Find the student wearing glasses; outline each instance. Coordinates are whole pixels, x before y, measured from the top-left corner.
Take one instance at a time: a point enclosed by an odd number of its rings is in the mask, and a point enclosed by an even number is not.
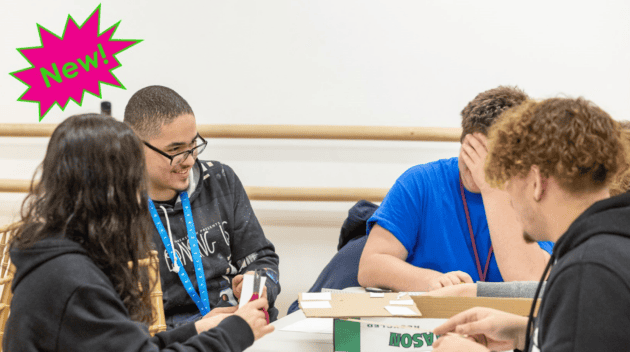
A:
[[[216,161],[200,161],[197,157],[205,148],[207,143],[197,132],[195,116],[189,104],[177,93],[171,89],[160,86],[149,86],[138,91],[132,96],[125,109],[124,120],[136,133],[144,143],[148,178],[149,205],[155,230],[153,238],[159,253],[166,323],[169,329],[209,316],[236,311],[242,287],[242,274],[262,268],[265,272],[270,321],[277,319],[278,310],[273,305],[280,291],[278,268],[279,259],[272,244],[266,237],[253,211],[246,193],[239,179],[230,167]]]

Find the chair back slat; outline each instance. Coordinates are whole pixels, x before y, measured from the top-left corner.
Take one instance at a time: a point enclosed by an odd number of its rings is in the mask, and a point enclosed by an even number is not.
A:
[[[0,352],[2,351],[2,344],[6,323],[8,319],[10,311],[10,305],[12,297],[12,292],[11,287],[15,269],[10,260],[8,244],[10,231],[19,226],[22,222],[16,222],[0,229],[0,254],[1,258],[0,271],[0,284],[2,287],[2,292],[0,296]]]
[[[154,283],[151,292],[151,299],[153,314],[153,322],[149,329],[149,331],[152,336],[159,332],[165,331],[166,329],[164,308],[163,307],[163,293],[161,287],[161,281],[159,271],[159,267],[158,252],[154,250],[150,252],[150,257],[145,259],[139,260],[139,266],[149,266],[149,271],[150,282]],[[130,267],[131,263],[129,263]]]

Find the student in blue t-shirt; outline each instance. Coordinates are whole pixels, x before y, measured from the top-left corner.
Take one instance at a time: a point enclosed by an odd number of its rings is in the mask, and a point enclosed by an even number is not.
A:
[[[502,112],[527,100],[527,95],[518,88],[501,86],[479,94],[462,112],[462,134],[459,158],[446,159],[412,167],[400,176],[383,201],[380,207],[367,222],[368,239],[359,264],[358,282],[365,287],[381,287],[401,291],[429,291],[459,283],[539,280],[549,259],[553,244],[549,242],[526,243],[523,238],[523,230],[510,203],[507,192],[490,187],[485,181],[484,162],[487,152],[486,131]]]

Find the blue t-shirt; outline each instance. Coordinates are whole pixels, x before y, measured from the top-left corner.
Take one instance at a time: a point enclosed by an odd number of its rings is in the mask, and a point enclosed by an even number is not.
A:
[[[402,244],[408,252],[407,262],[415,266],[435,270],[443,273],[460,270],[468,273],[475,282],[480,280],[460,191],[458,158],[450,158],[412,167],[400,176],[385,198],[380,206],[367,223],[367,234],[375,223],[392,233]],[[482,272],[485,267],[491,242],[485,211],[481,194],[470,192],[464,189]],[[492,282],[499,282],[503,281],[493,252],[485,281]],[[551,254],[553,246],[552,242],[539,242],[539,246]]]

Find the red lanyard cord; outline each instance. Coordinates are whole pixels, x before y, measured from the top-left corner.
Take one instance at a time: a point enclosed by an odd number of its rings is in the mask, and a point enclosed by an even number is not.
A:
[[[493,252],[493,246],[491,245],[489,250],[488,255],[486,262],[484,271],[482,272],[478,253],[474,236],[468,208],[467,203],[465,196],[463,184],[460,176],[459,180],[460,186],[460,190],[462,198],[463,204],[468,226],[469,232],[474,253],[478,272],[481,281],[486,281],[486,278],[489,267],[490,260]]]

